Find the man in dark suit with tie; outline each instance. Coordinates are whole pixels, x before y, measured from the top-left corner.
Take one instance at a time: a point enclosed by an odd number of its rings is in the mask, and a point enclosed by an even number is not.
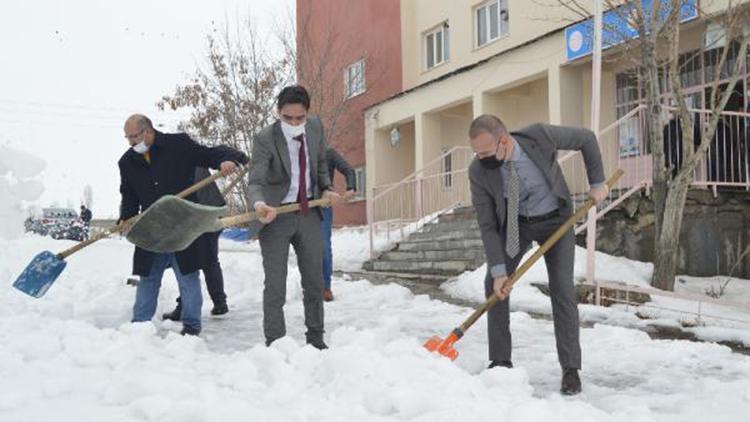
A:
[[[509,326],[509,289],[502,286],[513,272],[533,240],[541,244],[573,214],[573,203],[557,159],[557,150],[574,150],[582,152],[591,189],[590,194],[598,205],[608,194],[599,147],[595,135],[589,130],[543,124],[535,124],[515,132],[509,132],[498,117],[490,115],[481,115],[472,122],[469,133],[471,145],[476,155],[469,169],[471,193],[487,258],[487,274],[485,280],[485,296],[497,295],[499,300],[488,312],[488,335],[490,367],[511,367],[511,336]],[[563,372],[561,390],[562,394],[577,394],[582,390],[578,371],[581,367],[581,355],[579,338],[579,319],[573,284],[573,275],[575,239],[572,228],[544,256],[547,266],[558,356]]]
[[[307,117],[311,99],[304,87],[296,85],[284,88],[277,97],[279,120],[263,129],[254,140],[249,177],[249,200],[265,226],[258,232],[265,274],[263,300],[263,328],[267,346],[286,334],[283,308],[285,301],[289,245],[294,247],[301,276],[307,343],[319,349],[327,349],[323,338],[324,328],[321,217],[320,209],[309,209],[308,204],[311,199],[326,198],[335,203],[340,197],[330,189],[331,184],[326,161],[326,142],[321,121],[316,117]],[[300,203],[300,211],[277,216],[276,206],[291,203]]]

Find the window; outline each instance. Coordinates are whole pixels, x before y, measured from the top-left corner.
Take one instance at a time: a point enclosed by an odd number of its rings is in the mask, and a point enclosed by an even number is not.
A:
[[[442,187],[449,190],[452,186],[452,154],[446,154],[447,150],[443,152],[444,154],[442,162],[442,171],[443,175],[441,179],[442,179]]]
[[[344,76],[345,84],[345,95],[347,99],[363,93],[366,91],[365,66],[365,59],[361,59],[346,68]]]
[[[475,9],[476,46],[480,47],[500,37],[508,34],[509,30],[509,15],[508,11],[507,0],[494,0],[484,3]]]
[[[425,68],[430,69],[435,66],[449,60],[449,28],[447,22],[445,22],[435,29],[425,34],[424,38],[425,52],[426,57]]]
[[[356,194],[354,199],[365,199],[367,195],[366,192],[366,167],[360,167],[355,169],[356,187]]]

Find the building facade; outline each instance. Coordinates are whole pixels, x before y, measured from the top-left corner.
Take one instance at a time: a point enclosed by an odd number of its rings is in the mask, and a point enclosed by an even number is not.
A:
[[[524,0],[297,0],[297,33],[315,47],[303,52],[298,38],[298,54],[329,68],[320,78],[299,76],[303,84],[329,86],[334,91],[320,94],[343,102],[328,140],[357,170],[360,199],[336,208],[335,225],[365,224],[368,200],[371,222],[418,219],[466,200],[468,182],[455,170],[465,168],[472,157],[467,148],[467,130],[474,117],[485,113],[498,114],[511,130],[537,121],[590,128],[592,76],[590,37],[584,27],[592,23],[551,0],[543,2]],[[636,60],[616,45],[604,51],[601,81],[599,135],[607,172],[618,166],[627,172],[623,188],[647,183],[651,176],[651,157],[643,126],[642,91],[636,76]],[[713,21],[728,7],[729,0],[706,2],[686,0],[685,12],[681,19],[681,80],[692,108],[710,109],[708,85],[718,57],[721,35]],[[717,184],[745,186],[750,178],[747,152],[716,145],[723,155],[721,167],[709,160],[696,173],[696,183],[716,189]],[[573,157],[562,166],[574,193],[586,192],[586,180],[579,173],[580,158]],[[726,109],[730,112],[744,112],[748,109],[747,68]],[[727,117],[722,136],[734,139],[747,132],[746,116]],[[344,190],[343,178],[335,175],[335,188]],[[593,0],[577,2],[592,11]],[[325,110],[339,110],[329,100]]]
[[[363,225],[366,221],[367,168],[365,148],[364,109],[401,91],[402,83],[401,23],[400,19],[401,5],[399,0],[358,0],[354,1],[326,0],[297,0],[296,15],[297,30],[298,72],[300,83],[307,86],[312,95],[312,111],[319,111],[328,132],[328,143],[335,149],[356,169],[359,196],[349,203],[338,205],[334,208],[334,225]],[[345,189],[344,177],[337,172],[333,179],[336,190],[342,193]]]
[[[454,173],[457,166],[466,166],[471,156],[446,153],[468,147],[467,130],[474,117],[486,113],[498,115],[512,131],[536,121],[590,128],[592,73],[590,47],[584,30],[579,30],[586,20],[551,1],[545,3],[523,0],[403,0],[401,4],[401,27],[403,91],[367,109],[365,115],[368,184],[373,202],[373,221],[411,218],[418,219],[456,203],[466,202],[466,193],[429,207],[422,203],[468,184]],[[605,50],[601,77],[600,140],[607,172],[618,166],[626,171],[624,188],[650,182],[651,158],[643,128],[642,91],[639,87],[634,56],[624,54],[620,45]],[[681,78],[691,106],[698,109],[710,108],[708,84],[717,60],[721,37],[712,21],[726,9],[728,1],[700,2],[689,2],[681,19]],[[719,171],[715,162],[708,162],[696,177],[697,182],[715,188],[718,180],[727,185],[747,185],[747,154],[727,147],[723,151],[725,162]],[[746,92],[747,72],[745,67],[743,79],[727,106],[728,111],[745,112],[748,104]],[[745,130],[747,117],[729,115],[724,136],[738,139]],[[586,191],[585,177],[570,177],[574,193]],[[567,177],[579,169],[571,159],[564,169]],[[396,204],[414,202],[422,212],[413,212]],[[582,1],[583,5],[593,11],[592,1]],[[409,180],[415,172],[422,180]]]

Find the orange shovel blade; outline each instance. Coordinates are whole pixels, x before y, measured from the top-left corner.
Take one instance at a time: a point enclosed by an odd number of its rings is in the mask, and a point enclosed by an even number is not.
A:
[[[438,336],[434,336],[427,340],[427,341],[424,345],[425,348],[431,352],[436,352],[454,361],[458,356],[458,351],[452,347],[454,343],[459,339],[453,332],[445,339],[443,339]]]

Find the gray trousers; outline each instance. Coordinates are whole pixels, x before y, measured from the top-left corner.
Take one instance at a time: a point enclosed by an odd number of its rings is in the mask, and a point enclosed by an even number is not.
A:
[[[263,323],[264,335],[268,343],[286,335],[286,329],[283,308],[286,298],[286,286],[289,246],[293,245],[297,258],[301,279],[307,340],[322,339],[324,328],[323,283],[321,252],[322,248],[321,225],[320,213],[312,208],[308,215],[304,216],[299,212],[279,215],[274,221],[260,229],[259,238],[265,276],[263,298]]]
[[[547,267],[558,356],[561,367],[581,369],[581,351],[579,337],[579,318],[573,280],[575,240],[572,228],[543,256]],[[495,361],[511,361],[511,336],[509,324],[509,299],[499,302],[488,311],[488,327],[489,359]],[[512,259],[505,255],[508,274],[512,274],[519,264],[524,252],[530,247],[532,240],[542,245],[566,219],[562,217],[556,217],[542,222],[530,224],[520,223],[519,234],[522,252]],[[485,292],[487,297],[493,294],[493,279],[488,270],[485,280]]]

